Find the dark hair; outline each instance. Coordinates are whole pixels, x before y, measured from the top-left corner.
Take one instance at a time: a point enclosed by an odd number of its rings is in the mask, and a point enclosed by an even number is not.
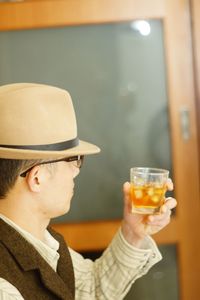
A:
[[[22,171],[41,162],[43,160],[20,160],[8,159],[4,159],[0,158],[0,199],[4,199],[8,193],[14,186],[17,179],[17,178]]]

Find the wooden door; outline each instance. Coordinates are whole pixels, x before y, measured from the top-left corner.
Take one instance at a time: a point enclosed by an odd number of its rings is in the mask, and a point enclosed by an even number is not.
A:
[[[196,100],[197,114],[198,134],[198,140],[200,144],[200,117],[199,119],[200,113],[200,2],[197,0],[192,0],[190,1],[191,7],[191,14],[192,34],[193,48],[194,60],[194,64],[195,82]]]
[[[51,0],[37,1],[25,1],[18,3],[0,3],[0,31],[23,29],[41,28],[65,26],[122,22],[139,19],[159,19],[163,21],[167,76],[167,83],[171,130],[172,156],[175,190],[175,195],[178,201],[178,207],[170,225],[164,230],[155,236],[155,240],[160,244],[176,244],[178,251],[178,265],[180,288],[180,300],[197,299],[200,292],[200,288],[198,276],[200,271],[200,244],[198,233],[200,205],[199,196],[199,161],[197,131],[197,123],[195,105],[193,63],[190,20],[191,21],[189,0],[110,0],[106,1],[96,0],[85,0],[81,1],[67,0],[49,1]],[[120,220],[110,220],[98,222],[90,222],[77,224],[58,224],[54,225],[66,238],[70,246],[78,250],[95,250],[105,248],[120,224]],[[184,113],[189,116],[189,131],[185,137],[183,130],[185,119],[181,119]],[[93,235],[94,239],[87,240],[86,237]],[[199,2],[194,0],[195,6]],[[196,17],[196,25],[198,20]]]

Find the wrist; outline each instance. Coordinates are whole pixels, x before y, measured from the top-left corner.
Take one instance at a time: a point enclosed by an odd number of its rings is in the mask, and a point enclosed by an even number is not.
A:
[[[128,224],[123,221],[122,223],[121,230],[122,233],[125,240],[131,245],[138,248],[141,248],[142,245],[145,237],[145,235],[142,235],[138,234],[132,230],[132,229]]]

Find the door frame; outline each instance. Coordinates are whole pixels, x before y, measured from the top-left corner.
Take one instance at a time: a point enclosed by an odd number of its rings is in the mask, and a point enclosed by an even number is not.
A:
[[[199,278],[200,270],[200,242],[198,238],[198,231],[200,206],[198,137],[196,111],[191,31],[190,0],[84,0],[80,1],[68,0],[36,0],[17,3],[0,3],[0,31],[12,30],[68,26],[120,22],[138,19],[162,19],[164,26],[164,36],[167,76],[167,81],[172,149],[172,158],[174,174],[175,195],[179,203],[174,217],[168,227],[155,236],[155,240],[160,244],[177,244],[180,288],[180,300],[196,299],[200,292]],[[77,250],[88,251],[105,248],[120,225],[121,220],[107,220],[99,222],[88,222],[77,224],[56,224],[52,226],[62,233],[70,246]],[[190,131],[190,139],[183,140],[180,122],[180,111],[185,108],[189,111]],[[198,69],[198,77],[200,73],[200,57],[196,53]],[[198,49],[200,54],[200,40],[198,36]],[[195,5],[199,5],[198,0],[194,0]],[[95,239],[86,239],[92,235]]]

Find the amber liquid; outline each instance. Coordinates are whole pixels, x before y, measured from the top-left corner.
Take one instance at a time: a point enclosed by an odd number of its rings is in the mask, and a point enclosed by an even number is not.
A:
[[[130,195],[133,207],[138,208],[155,209],[159,209],[160,207],[163,203],[166,190],[166,185],[162,186],[157,186],[152,184],[148,184],[143,186],[139,186],[132,184],[131,183],[130,194]]]

